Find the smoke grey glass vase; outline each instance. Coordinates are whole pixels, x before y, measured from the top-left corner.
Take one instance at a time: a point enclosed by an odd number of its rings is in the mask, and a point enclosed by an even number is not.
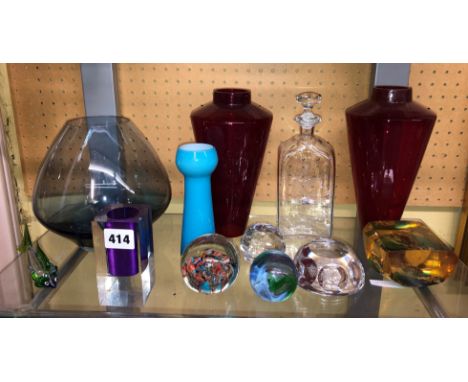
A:
[[[171,201],[171,188],[167,173],[157,154],[138,128],[128,118],[111,116],[75,118],[67,121],[48,152],[40,167],[33,193],[33,210],[39,221],[50,230],[75,240],[80,246],[92,246],[91,222],[107,205],[119,203],[130,204],[145,204],[151,206],[153,222],[161,216]]]

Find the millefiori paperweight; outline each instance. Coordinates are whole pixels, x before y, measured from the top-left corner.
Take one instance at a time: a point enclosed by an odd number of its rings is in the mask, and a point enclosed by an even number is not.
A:
[[[191,242],[186,248],[182,256],[181,263],[181,273],[186,284],[191,290],[207,294],[214,294],[222,292],[229,288],[234,282],[238,274],[239,268],[238,256],[234,247],[226,238],[218,234],[207,234],[199,237]]]
[[[250,269],[250,283],[253,290],[259,297],[266,301],[273,302],[279,302],[287,300],[295,292],[297,285],[297,276],[296,269],[293,262],[289,256],[282,251],[274,250],[267,250],[256,257],[253,262]]]
[[[155,282],[151,209],[148,205],[119,205],[110,205],[101,215],[96,217],[92,224],[94,245],[96,260],[99,303],[106,306],[143,306],[147,299]]]
[[[326,238],[316,238],[300,248],[295,256],[294,261],[299,277],[299,286],[304,289],[323,295],[348,295],[356,293],[364,286],[365,280],[365,274],[364,269],[360,261],[351,247],[345,243],[337,240]]]
[[[444,281],[454,272],[458,259],[452,249],[447,245],[421,220],[414,219],[410,220],[388,221],[376,221],[368,223],[363,230],[363,238],[367,257],[369,261],[380,273],[405,286],[420,287],[439,283]]]
[[[240,240],[240,249],[247,261],[251,261],[261,253],[267,250],[274,249],[284,252],[285,250],[285,245],[283,238],[278,229],[278,228],[273,225],[266,223],[256,223],[249,226]]]

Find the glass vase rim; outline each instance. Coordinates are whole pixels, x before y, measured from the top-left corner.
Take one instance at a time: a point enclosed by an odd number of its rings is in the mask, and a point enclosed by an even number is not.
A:
[[[408,86],[398,85],[377,85],[373,87],[371,97],[373,100],[386,102],[389,103],[404,103],[412,101],[412,87]]]
[[[230,93],[243,94],[247,93],[251,94],[251,90],[246,88],[227,87],[223,87],[221,88],[217,88],[213,89],[213,94],[216,93]]]
[[[119,115],[98,115],[94,116],[82,116],[69,119],[63,124],[66,125],[70,123],[81,121],[93,120],[104,119],[112,119],[124,122],[128,122],[133,123],[131,119],[127,117]]]
[[[215,88],[213,91],[213,103],[217,105],[224,106],[242,106],[247,105],[251,103],[251,90],[244,88],[227,87],[225,88]]]
[[[139,209],[129,204],[129,205],[117,207],[107,211],[106,216],[109,218],[117,220],[132,220],[136,218],[140,212]]]

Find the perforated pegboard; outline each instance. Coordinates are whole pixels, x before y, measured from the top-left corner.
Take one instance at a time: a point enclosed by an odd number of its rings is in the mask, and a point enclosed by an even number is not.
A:
[[[191,111],[202,104],[210,101],[212,97],[212,89],[222,87],[241,87],[251,89],[253,101],[269,109],[273,114],[273,122],[255,198],[262,201],[276,201],[277,149],[280,142],[287,139],[298,132],[298,126],[292,119],[302,109],[295,101],[295,94],[308,90],[315,90],[323,95],[323,103],[317,109],[324,121],[316,128],[316,133],[332,143],[335,148],[336,160],[336,203],[353,203],[354,195],[348,154],[344,108],[366,98],[368,93],[371,67],[367,64],[233,64],[225,65],[193,64],[180,65],[124,64],[118,66],[118,85],[122,113],[134,120],[155,147],[167,167],[172,182],[174,197],[182,196],[183,180],[174,164],[175,152],[178,144],[194,140],[189,116]]]
[[[84,115],[84,107],[79,64],[8,64],[12,100],[14,107],[18,141],[20,146],[21,160],[24,176],[26,195],[31,196],[35,180],[40,164],[45,156],[48,148],[64,124],[66,120]]]
[[[437,120],[408,203],[412,205],[457,206],[462,206],[468,166],[468,123],[468,64],[413,64],[411,67],[410,84],[413,88],[414,100],[430,108],[437,113]]]
[[[256,193],[256,201],[272,201],[276,199],[276,165],[278,144],[297,132],[297,126],[292,117],[301,110],[294,100],[295,94],[309,89],[323,94],[323,103],[317,109],[323,120],[315,132],[329,141],[335,148],[337,165],[336,203],[354,203],[354,194],[348,152],[344,111],[347,107],[367,98],[370,81],[371,64],[137,64],[119,64],[117,73],[121,114],[132,119],[157,150],[170,175],[174,197],[182,197],[182,179],[173,162],[178,144],[194,140],[189,115],[194,108],[211,100],[213,89],[219,87],[245,87],[252,90],[252,100],[273,111],[274,118],[266,154]],[[461,206],[468,160],[466,127],[468,96],[468,64],[428,65],[412,65],[410,84],[414,87],[414,99],[433,109],[439,116],[409,202],[410,205]],[[66,120],[84,114],[79,65],[10,64],[9,73],[27,192],[31,194],[38,167],[49,145]]]

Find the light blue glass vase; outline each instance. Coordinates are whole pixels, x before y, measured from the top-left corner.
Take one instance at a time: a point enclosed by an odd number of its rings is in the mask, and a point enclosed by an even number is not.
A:
[[[176,155],[176,164],[179,171],[183,174],[185,179],[184,188],[184,205],[181,244],[181,253],[183,253],[186,247],[195,239],[202,235],[215,232],[215,228],[212,201],[211,186],[211,175],[215,169],[218,163],[218,158],[216,150],[212,145],[201,143],[188,143],[178,147]]]

